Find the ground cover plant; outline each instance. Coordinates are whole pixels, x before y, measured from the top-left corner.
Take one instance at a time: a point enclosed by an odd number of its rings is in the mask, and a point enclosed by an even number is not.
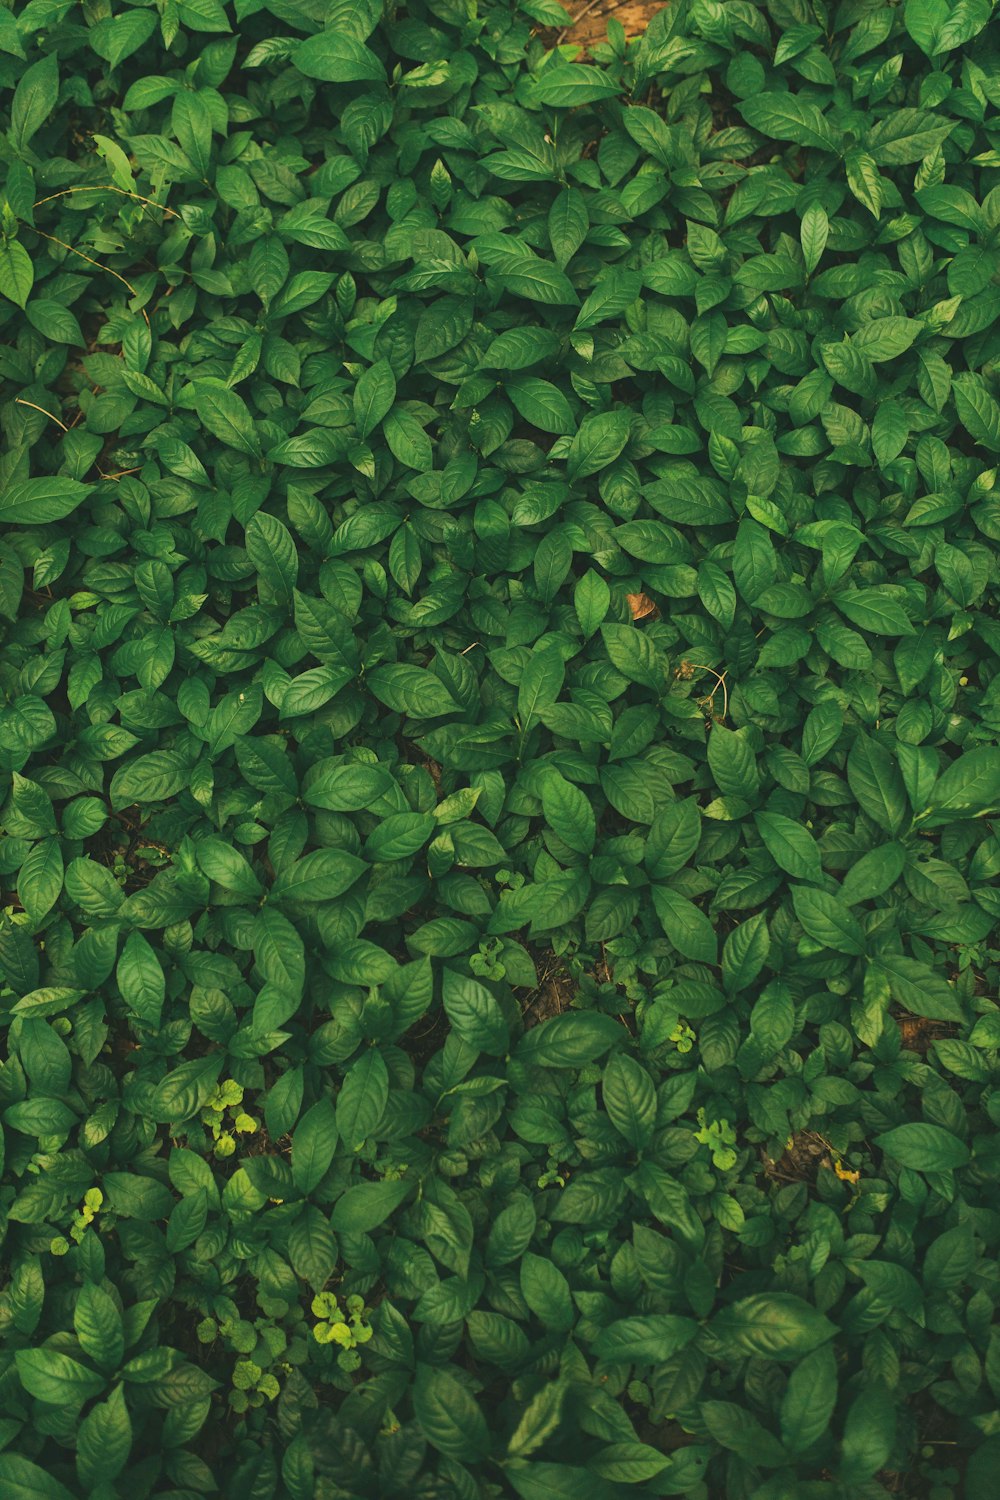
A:
[[[0,11],[0,408],[2,1175],[0,1494],[13,1500],[392,1500],[605,1500],[680,1494],[699,1500],[988,1500],[1000,1458],[998,952],[1000,401],[1000,35],[987,0],[678,1],[629,41],[617,22],[583,62],[554,44],[568,16],[554,0],[358,0],[18,1]]]

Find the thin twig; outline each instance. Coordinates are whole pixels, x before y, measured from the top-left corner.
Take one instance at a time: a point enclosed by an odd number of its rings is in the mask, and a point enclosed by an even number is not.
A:
[[[70,429],[60,418],[35,403],[19,397],[14,399],[16,404],[21,404],[31,408],[45,415],[52,421],[62,428],[63,432],[68,432]]]
[[[723,695],[723,708],[722,717],[726,718],[728,711],[728,692],[725,680],[728,675],[728,669],[720,675],[715,669],[703,664],[687,662],[688,667],[696,670],[707,671],[716,678],[717,687],[710,696],[710,701],[714,701],[715,692],[721,688]]]
[[[47,203],[67,195],[82,192],[90,192],[111,191],[138,201],[148,206],[152,206],[173,217],[181,217],[177,212],[165,205],[131,191],[122,189],[112,184],[95,184],[93,185],[78,185],[64,190],[36,201],[33,207],[37,208]]]
[[[557,35],[556,46],[562,45],[569,31],[588,15],[604,3],[604,0],[591,0],[586,6]]]
[[[88,256],[59,238],[39,229],[35,229],[35,233],[83,259],[88,263],[118,279],[129,290],[133,297],[138,297],[138,292],[120,273]],[[139,310],[147,326],[150,326],[148,317],[144,308],[139,307]]]

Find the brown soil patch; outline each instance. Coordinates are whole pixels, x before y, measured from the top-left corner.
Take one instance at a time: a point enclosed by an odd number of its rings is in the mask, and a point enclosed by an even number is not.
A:
[[[575,987],[561,960],[550,951],[539,956],[537,962],[538,986],[528,994],[522,1005],[525,1030],[570,1009]]]
[[[564,0],[565,7],[574,19],[572,24],[563,30],[547,30],[540,33],[546,45],[552,47],[565,43],[571,43],[581,47],[583,57],[588,56],[593,48],[607,42],[607,22],[613,18],[621,23],[629,40],[641,36],[647,28],[652,17],[666,7],[658,0],[600,0],[592,7],[577,0]]]
[[[899,1029],[903,1049],[925,1055],[934,1042],[955,1035],[956,1027],[951,1023],[933,1020],[905,1013],[893,1013]]]
[[[807,1131],[793,1136],[788,1147],[777,1161],[764,1156],[764,1169],[767,1176],[778,1182],[813,1182],[820,1167],[824,1166],[832,1170],[834,1165],[828,1144],[824,1138],[815,1132]]]

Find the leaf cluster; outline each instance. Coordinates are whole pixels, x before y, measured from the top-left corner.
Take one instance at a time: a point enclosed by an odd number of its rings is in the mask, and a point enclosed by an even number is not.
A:
[[[1000,604],[1000,39],[990,0],[671,2],[631,41],[616,20],[589,62],[553,38],[569,17],[554,0],[157,0],[32,0],[0,10],[0,977],[1,1494],[20,1500],[392,1500],[625,1500],[629,1494],[715,1500],[989,1500],[1000,1449],[998,1299]]]

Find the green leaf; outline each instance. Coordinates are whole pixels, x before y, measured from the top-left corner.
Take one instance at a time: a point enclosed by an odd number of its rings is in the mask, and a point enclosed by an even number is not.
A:
[[[225,445],[249,456],[259,458],[262,452],[261,442],[248,406],[236,393],[220,385],[203,381],[194,381],[190,388],[199,418],[208,430]]]
[[[191,784],[191,763],[176,752],[163,750],[150,752],[128,763],[115,772],[111,782],[110,793],[113,808],[122,808],[134,804],[144,805],[169,800]]]
[[[445,967],[443,972],[442,989],[444,1008],[449,1021],[456,1034],[472,1048],[494,1055],[503,1055],[509,1044],[509,1032],[499,1002],[483,984]]]
[[[794,1361],[826,1343],[836,1334],[835,1325],[815,1308],[798,1296],[782,1292],[757,1294],[741,1299],[717,1313],[709,1324],[711,1334],[731,1356],[755,1355],[769,1360]]]
[[[27,480],[5,485],[0,493],[0,521],[5,525],[39,525],[66,519],[79,507],[92,491],[92,487],[77,480],[60,476]]]
[[[903,955],[882,953],[875,960],[879,970],[885,975],[892,998],[913,1014],[936,1020],[962,1023],[966,1022],[966,1009],[956,991],[944,976],[936,972],[926,964]]]
[[[819,847],[811,833],[800,823],[781,814],[763,811],[754,814],[754,820],[766,848],[781,869],[795,878],[819,883],[823,879]]]
[[[2,239],[0,243],[0,293],[19,308],[26,306],[34,283],[34,269],[30,256],[18,240]]]
[[[718,958],[718,942],[714,926],[706,914],[692,902],[668,887],[656,884],[652,889],[653,904],[665,934],[673,946],[684,956],[699,962],[714,964]]]
[[[536,1450],[559,1429],[568,1387],[563,1380],[553,1380],[544,1385],[532,1396],[508,1442],[507,1453],[511,1458],[525,1458]]]
[[[645,1068],[625,1053],[614,1053],[606,1064],[602,1078],[602,1101],[612,1124],[634,1149],[641,1150],[651,1139],[656,1120],[656,1097],[653,1082]]]
[[[385,82],[385,71],[377,56],[361,42],[347,34],[337,26],[307,38],[294,48],[292,59],[297,70],[307,77],[333,83],[372,82]]]
[[[14,92],[10,107],[10,143],[16,153],[22,154],[31,139],[52,115],[59,91],[58,59],[54,51],[30,66],[21,77]]]
[[[348,1069],[338,1095],[335,1114],[337,1133],[349,1151],[357,1152],[375,1131],[384,1113],[389,1096],[389,1076],[384,1059],[378,1049],[369,1049]]]
[[[825,1344],[803,1358],[790,1373],[780,1410],[780,1425],[781,1439],[786,1449],[796,1454],[804,1453],[823,1438],[828,1429],[838,1397],[838,1385],[836,1359],[831,1344]]]
[[[380,1226],[411,1193],[414,1184],[405,1180],[394,1180],[363,1182],[350,1187],[339,1196],[330,1218],[330,1228],[339,1233],[366,1234]]]
[[[791,141],[820,150],[833,151],[837,149],[838,141],[836,133],[817,107],[792,93],[762,92],[740,101],[739,110],[750,126],[773,139]]]
[[[619,1319],[609,1324],[601,1332],[599,1347],[601,1360],[611,1363],[661,1364],[686,1346],[697,1335],[698,1325],[690,1318],[664,1314],[650,1314]]]
[[[621,1024],[610,1016],[591,1013],[578,1013],[557,1016],[528,1031],[519,1043],[517,1049],[517,1057],[527,1064],[549,1068],[577,1067],[595,1060],[620,1041]]]
[[[574,607],[581,630],[587,638],[594,634],[606,617],[611,603],[611,591],[605,580],[591,568],[580,578],[574,589]]]
[[[549,381],[528,375],[520,375],[506,383],[505,390],[517,412],[527,422],[544,432],[562,434],[574,432],[575,423],[572,409],[563,393]]]
[[[950,1132],[939,1126],[921,1122],[912,1122],[897,1126],[877,1136],[874,1141],[875,1147],[903,1166],[924,1172],[944,1171],[965,1165],[969,1160],[969,1152],[965,1144]]]
[[[256,512],[246,527],[246,545],[248,554],[258,574],[258,590],[262,604],[275,604],[290,612],[298,576],[299,561],[294,541],[287,527],[278,519],[262,512]]]
[[[568,64],[555,57],[539,76],[535,92],[539,102],[544,105],[562,108],[573,108],[615,97],[620,91],[619,85],[599,68],[581,64]]]
[[[355,422],[361,437],[366,438],[375,430],[392,408],[396,397],[396,381],[388,361],[381,358],[361,375],[353,391],[353,406]]]
[[[881,743],[862,734],[857,734],[847,759],[847,776],[850,789],[864,812],[883,829],[894,835],[901,831],[907,819],[907,801],[899,772],[891,756]]]
[[[894,1446],[896,1415],[895,1407],[887,1391],[874,1385],[856,1396],[847,1413],[841,1447],[839,1475],[847,1484],[856,1484],[869,1479],[887,1463]]]
[[[818,943],[837,952],[858,955],[864,951],[865,942],[863,931],[843,900],[824,891],[793,885],[792,894],[796,917],[808,936]]]
[[[983,816],[1000,808],[1000,753],[993,747],[981,746],[966,752],[946,767],[933,785],[927,810],[931,816],[922,820],[932,826],[957,819]]]
[[[278,874],[270,893],[272,900],[310,903],[332,901],[351,888],[368,869],[366,862],[341,849],[321,849],[313,852],[294,862]]]
[[[76,1410],[103,1389],[105,1383],[103,1377],[69,1356],[49,1348],[17,1350],[16,1357],[17,1373],[24,1388],[29,1394],[46,1404]]]
[[[292,1176],[295,1186],[304,1194],[309,1194],[317,1186],[331,1166],[334,1156],[338,1135],[334,1109],[329,1100],[324,1098],[316,1102],[304,1115],[295,1130],[292,1143]]]
[[[0,1454],[0,1481],[5,1495],[11,1500],[73,1500],[71,1493],[61,1482],[34,1463],[14,1452],[6,1451]]]
[[[627,412],[620,410],[593,414],[584,418],[570,446],[567,458],[567,476],[573,482],[603,470],[618,457],[627,443],[631,427],[631,419]]]
[[[483,1412],[466,1385],[444,1368],[418,1365],[413,1390],[413,1407],[421,1431],[434,1448],[448,1458],[468,1462],[484,1458],[489,1450],[488,1430]]]
[[[81,1287],[74,1311],[74,1326],[81,1349],[92,1360],[107,1371],[115,1371],[122,1360],[125,1348],[123,1323],[119,1310],[110,1294],[95,1284],[88,1282]]]
[[[586,855],[592,852],[596,839],[596,827],[595,816],[590,801],[581,790],[555,771],[550,771],[543,779],[541,793],[543,810],[546,822],[560,840],[575,852]]]

